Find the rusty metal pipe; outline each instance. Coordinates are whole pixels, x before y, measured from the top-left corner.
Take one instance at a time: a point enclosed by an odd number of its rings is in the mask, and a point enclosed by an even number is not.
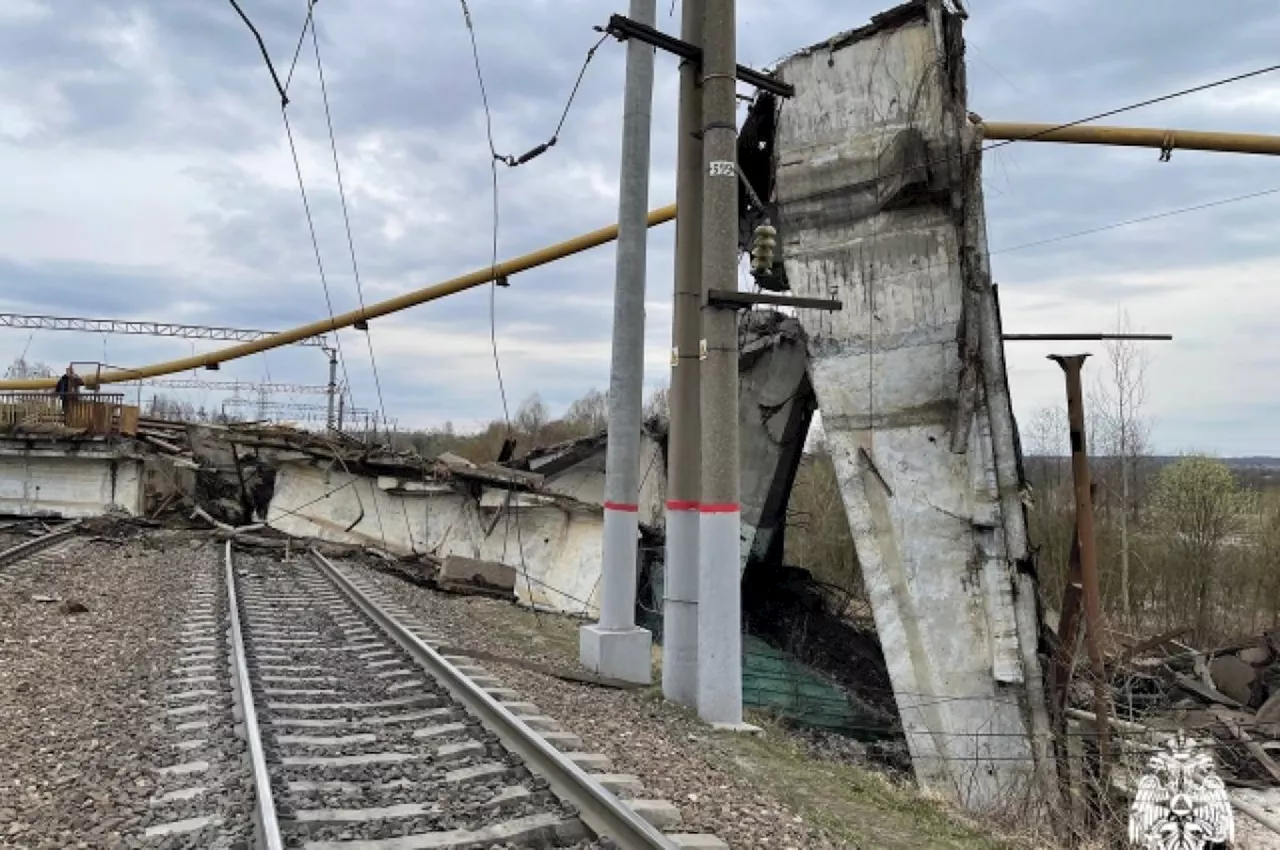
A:
[[[1003,341],[1096,341],[1119,340],[1148,341],[1170,341],[1174,338],[1168,334],[1108,333],[1046,333],[1034,334],[1007,333],[1002,335]]]
[[[1164,150],[1178,149],[1266,155],[1280,155],[1280,136],[1256,134],[1091,125],[1078,125],[1067,127],[1049,123],[1003,122],[981,122],[982,133],[989,139],[1095,145],[1142,147]]]
[[[1077,517],[1076,526],[1080,557],[1080,572],[1085,618],[1085,640],[1094,678],[1094,712],[1097,718],[1097,733],[1100,788],[1108,789],[1109,754],[1109,711],[1108,686],[1100,638],[1103,620],[1099,576],[1095,543],[1095,528],[1085,431],[1081,369],[1088,354],[1072,355],[1050,355],[1049,359],[1058,363],[1065,373],[1074,491]]]

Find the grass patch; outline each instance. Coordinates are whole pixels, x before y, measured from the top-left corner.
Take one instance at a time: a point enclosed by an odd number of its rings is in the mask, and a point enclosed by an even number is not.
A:
[[[815,760],[782,729],[763,717],[753,715],[749,721],[764,728],[764,736],[730,735],[720,736],[742,770],[766,780],[773,794],[810,823],[821,828],[848,847],[884,850],[1023,850],[1027,846],[995,838],[944,804],[929,799],[914,789],[901,786],[880,774],[851,765]]]
[[[539,613],[517,605],[503,605],[486,600],[481,604],[473,604],[472,613],[482,619],[491,630],[516,645],[530,647],[535,651],[545,653],[567,661],[577,662],[579,651],[579,628],[585,621],[560,614],[543,612]]]
[[[740,771],[757,779],[770,793],[809,823],[824,830],[845,847],[884,850],[1026,850],[1030,845],[994,837],[951,807],[869,769],[815,759],[781,727],[766,716],[753,712],[750,721],[766,730],[763,736],[728,734],[715,736]],[[549,613],[537,614],[514,605],[497,610],[487,600],[472,609],[494,632],[517,645],[528,646],[576,666],[579,656],[578,631],[582,622],[574,618]],[[660,648],[654,647],[653,684],[639,692],[655,702],[662,702]]]

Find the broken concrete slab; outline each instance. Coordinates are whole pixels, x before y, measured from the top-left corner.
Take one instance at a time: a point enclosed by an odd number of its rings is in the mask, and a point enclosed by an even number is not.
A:
[[[441,589],[453,591],[471,591],[506,597],[514,595],[517,574],[515,569],[500,562],[483,560],[457,555],[450,555],[444,559],[436,579],[438,585]]]
[[[515,574],[510,586],[522,604],[597,617],[607,436],[596,434],[536,450],[505,465],[477,465],[459,457],[443,455],[431,463],[409,457],[343,452],[281,434],[274,437],[238,438],[243,445],[294,445],[306,452],[279,456],[267,524],[290,535],[382,548],[397,555],[424,554],[445,559],[454,556],[491,562]],[[777,313],[758,311],[744,318],[741,390],[743,493],[742,561],[780,562],[786,505],[813,410],[813,393],[806,376],[805,333],[798,321]],[[661,534],[665,519],[666,468],[665,423],[652,418],[642,431],[639,507],[642,540],[637,573],[660,583]]]
[[[1029,786],[1053,794],[1049,728],[1039,657],[1034,573],[1029,567],[1014,428],[1005,379],[997,305],[987,269],[977,140],[967,125],[961,20],[937,2],[911,2],[876,18],[871,26],[833,38],[782,62],[777,73],[797,90],[778,115],[774,154],[779,230],[786,234],[785,274],[796,296],[841,299],[841,312],[799,311],[812,358],[810,374],[917,778],[975,808],[992,805]],[[895,151],[903,166],[889,195],[881,184],[885,155]],[[919,138],[893,140],[909,129]],[[929,156],[921,174],[921,145]]]
[[[781,565],[786,508],[817,402],[808,375],[808,355],[805,331],[798,320],[773,311],[747,311],[740,320],[739,441],[740,445],[742,570],[752,563]]]

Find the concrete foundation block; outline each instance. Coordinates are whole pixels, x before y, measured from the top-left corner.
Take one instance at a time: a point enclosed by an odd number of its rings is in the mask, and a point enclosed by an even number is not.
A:
[[[626,804],[638,815],[660,831],[676,826],[682,822],[682,816],[674,804],[666,800],[644,799],[631,799]]]
[[[714,731],[746,735],[759,736],[763,736],[764,733],[762,728],[748,723],[710,723],[711,726]]]
[[[677,847],[683,850],[729,850],[729,845],[717,836],[709,834],[668,834],[664,836]]]
[[[574,733],[562,731],[545,731],[540,733],[541,737],[550,744],[563,752],[579,750],[583,744],[582,740]]]
[[[563,752],[564,756],[580,768],[589,772],[608,773],[612,768],[612,763],[608,757],[602,754],[579,752]]]
[[[529,702],[511,702],[503,701],[502,704],[505,709],[513,714],[522,717],[541,715],[541,710],[536,704]]]
[[[648,685],[651,681],[651,658],[652,636],[648,630],[636,627],[624,630],[604,629],[596,623],[580,628],[580,656],[583,666],[599,675],[634,683]]]
[[[623,799],[632,799],[643,792],[643,784],[638,777],[628,774],[593,774],[592,778],[612,794]]]
[[[443,561],[438,578],[439,583],[461,587],[469,586],[500,591],[514,592],[516,577],[516,571],[513,567],[500,563],[450,555]]]

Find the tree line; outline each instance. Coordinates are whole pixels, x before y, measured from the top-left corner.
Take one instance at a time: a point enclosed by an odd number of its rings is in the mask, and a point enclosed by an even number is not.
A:
[[[413,450],[425,457],[434,457],[447,451],[477,463],[490,462],[498,459],[506,440],[515,440],[515,455],[568,440],[605,433],[608,420],[608,399],[605,393],[593,388],[568,405],[563,415],[553,419],[549,407],[537,392],[524,399],[509,418],[496,419],[473,431],[460,433],[450,421],[438,428],[402,432],[391,435],[395,449]],[[667,390],[661,387],[649,396],[644,407],[644,417],[667,417]]]

